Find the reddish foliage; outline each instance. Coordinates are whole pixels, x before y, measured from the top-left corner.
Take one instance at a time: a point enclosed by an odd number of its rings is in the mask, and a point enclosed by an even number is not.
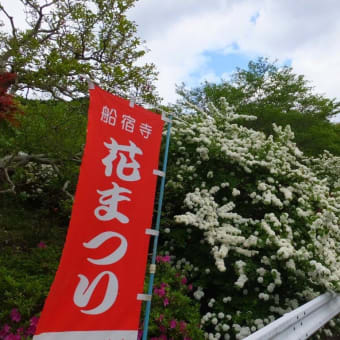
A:
[[[11,85],[14,84],[16,78],[16,74],[14,73],[5,72],[5,73],[0,74],[0,120],[6,120],[15,125],[19,124],[15,118],[15,114],[20,112],[20,111],[15,102],[13,96],[7,93],[8,90]]]

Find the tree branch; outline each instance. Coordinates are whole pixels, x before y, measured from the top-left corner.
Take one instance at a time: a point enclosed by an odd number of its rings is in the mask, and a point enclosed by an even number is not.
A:
[[[60,172],[54,160],[47,157],[43,154],[35,154],[31,155],[24,153],[20,152],[16,155],[10,155],[3,157],[0,161],[0,172],[4,173],[4,181],[10,185],[9,189],[0,190],[0,193],[6,193],[11,192],[15,194],[15,187],[16,187],[9,174],[10,171],[14,171],[16,168],[23,167],[30,162],[33,161],[40,164],[50,164],[57,173]]]
[[[72,201],[74,201],[74,197],[67,189],[67,188],[70,183],[71,182],[67,180],[64,184],[62,190],[68,197],[72,199]]]
[[[10,192],[14,194],[16,194],[15,190],[15,186],[11,179],[10,178],[9,174],[8,173],[8,169],[6,168],[3,169],[5,176],[5,180],[6,178],[7,183],[9,183],[10,187],[9,189],[1,190],[0,193],[6,193]]]
[[[13,17],[8,14],[8,13],[0,3],[0,10],[6,15],[10,22],[12,30],[13,37],[16,39],[17,39],[17,30],[14,24],[14,22]]]
[[[26,0],[26,4],[28,5],[37,13],[38,17],[32,29],[30,35],[29,33],[29,38],[36,37],[40,33],[48,33],[49,37],[55,33],[57,33],[60,27],[60,26],[64,19],[63,18],[59,20],[57,27],[56,27],[49,29],[41,29],[41,26],[45,15],[43,12],[44,9],[53,5],[57,3],[57,0],[54,0],[50,2],[40,6],[36,6],[36,4],[30,0]],[[47,39],[43,39],[40,43],[46,40]]]

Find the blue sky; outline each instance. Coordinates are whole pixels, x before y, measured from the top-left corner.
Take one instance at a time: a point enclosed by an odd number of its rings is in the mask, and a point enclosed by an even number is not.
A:
[[[205,64],[200,68],[195,70],[189,74],[185,82],[188,87],[194,87],[198,86],[205,81],[218,83],[224,80],[229,80],[231,75],[239,68],[247,70],[249,62],[258,59],[261,55],[252,54],[252,55],[242,53],[236,43],[234,43],[226,49],[232,52],[227,52],[223,50],[215,51],[203,51],[202,56],[205,60]],[[291,66],[292,62],[290,59],[277,61],[277,66]],[[270,61],[276,62],[275,58]]]
[[[197,86],[205,80],[217,82],[222,78],[227,78],[237,67],[245,68],[250,60],[254,60],[258,57],[268,57],[271,61],[278,60],[278,64],[287,64],[293,67],[295,73],[304,75],[314,87],[316,92],[340,100],[340,0],[334,0],[208,0],[139,0],[127,16],[138,24],[138,35],[145,40],[145,45],[150,51],[140,63],[150,62],[155,64],[159,72],[157,88],[165,104],[176,102],[175,85],[183,82],[190,86]],[[17,21],[24,22],[24,14],[20,7],[19,0],[7,0],[4,5]]]
[[[225,74],[230,74],[234,72],[238,68],[247,68],[249,62],[255,60],[262,55],[251,54],[253,55],[246,54],[236,51],[240,49],[235,48],[235,52],[227,53],[220,51],[206,51],[201,54],[208,59],[207,60],[205,67],[214,71],[217,75],[221,77]],[[290,59],[280,61],[277,65],[282,65],[291,66],[292,62]],[[190,76],[194,77],[198,77],[200,73],[200,70],[195,70],[195,72]],[[274,62],[276,61],[273,59],[271,60]],[[236,42],[234,46],[237,46]]]
[[[158,89],[166,103],[176,101],[175,85],[183,82],[191,86],[196,86],[204,80],[217,81],[222,77],[226,77],[238,67],[245,68],[250,60],[255,60],[258,56],[267,57],[273,61],[278,59],[278,63],[292,66],[295,73],[304,75],[315,88],[315,92],[340,99],[340,21],[338,17],[340,10],[340,0],[259,0],[255,1],[251,0],[140,0],[129,15],[138,25],[138,31],[150,50],[144,61],[155,63],[159,71]]]
[[[223,78],[226,74],[230,74],[235,71],[237,67],[242,68],[247,68],[248,62],[257,56],[251,57],[247,55],[240,53],[234,52],[226,54],[222,51],[204,51],[202,54],[207,60],[204,66],[205,69],[210,70],[216,74],[216,76]],[[202,75],[202,70],[196,70],[190,74],[190,77],[195,79],[200,80]]]

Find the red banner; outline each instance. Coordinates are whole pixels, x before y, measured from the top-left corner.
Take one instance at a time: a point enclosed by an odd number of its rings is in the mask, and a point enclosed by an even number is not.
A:
[[[137,294],[143,293],[143,288],[149,240],[145,230],[151,228],[154,200],[157,178],[154,172],[158,167],[158,162],[163,124],[161,116],[136,105],[132,108],[128,101],[110,94],[97,87],[90,91],[90,101],[87,139],[68,233],[59,268],[44,307],[34,340],[137,340],[141,303],[137,298]]]

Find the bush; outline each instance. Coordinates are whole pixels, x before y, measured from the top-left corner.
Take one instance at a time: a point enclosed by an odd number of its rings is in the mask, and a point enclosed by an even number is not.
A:
[[[41,312],[44,302],[55,275],[57,268],[61,251],[61,247],[50,246],[41,241],[37,244],[35,248],[25,251],[19,247],[8,246],[3,248],[0,257],[0,299],[2,304],[0,314],[0,339],[14,340],[33,335],[38,321],[37,315]]]
[[[179,339],[192,340],[197,340],[204,339],[203,333],[200,327],[200,307],[193,297],[193,284],[191,283],[192,277],[189,264],[175,268],[170,262],[170,256],[157,256],[157,272],[155,278],[151,310],[149,332],[148,338],[151,340],[160,340],[167,339],[175,340]],[[145,313],[143,307],[142,319]]]
[[[208,339],[231,338],[241,339],[277,318],[327,290],[340,291],[340,278],[338,245],[340,241],[339,224],[340,202],[340,192],[329,185],[326,179],[320,179],[322,161],[310,160],[295,146],[293,134],[289,127],[283,128],[274,125],[275,134],[267,138],[264,134],[234,123],[238,119],[251,119],[255,117],[235,114],[222,98],[221,111],[211,104],[207,113],[197,109],[194,115],[180,115],[172,132],[172,147],[168,171],[170,179],[167,184],[166,211],[169,217],[177,213],[175,220],[183,226],[173,226],[166,247],[176,254],[181,254],[199,268],[200,275],[197,279],[205,294],[202,300],[202,324]],[[179,234],[186,239],[179,244],[175,242]],[[184,203],[177,199],[185,196]]]

